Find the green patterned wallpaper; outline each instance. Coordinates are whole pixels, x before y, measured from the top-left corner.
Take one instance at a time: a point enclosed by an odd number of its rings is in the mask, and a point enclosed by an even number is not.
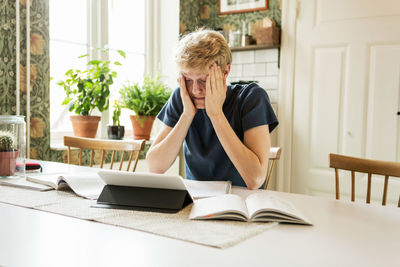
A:
[[[192,31],[198,27],[204,26],[208,28],[215,29],[221,28],[225,30],[233,29],[234,30],[241,29],[242,21],[249,23],[254,23],[266,17],[273,19],[279,27],[281,23],[281,13],[279,0],[270,0],[268,6],[268,10],[223,15],[219,15],[218,11],[219,9],[219,0],[180,0],[180,34]]]
[[[48,0],[30,0],[30,54],[31,58],[30,67],[31,71],[30,78],[30,111],[31,115],[30,120],[30,138],[31,142],[30,157],[34,159],[55,160],[62,161],[62,155],[60,151],[50,151],[49,84],[49,5]],[[0,3],[0,115],[8,115],[16,114],[16,6],[16,0],[2,0]],[[20,62],[19,66],[20,72],[20,114],[26,116],[26,101],[27,97],[26,78],[26,0],[19,0],[20,6]]]

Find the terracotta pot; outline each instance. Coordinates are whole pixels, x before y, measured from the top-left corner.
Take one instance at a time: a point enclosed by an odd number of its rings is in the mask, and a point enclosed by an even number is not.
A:
[[[72,115],[71,114],[70,119],[72,123],[73,131],[75,136],[80,137],[95,138],[96,136],[98,125],[101,118],[100,116],[84,116]]]
[[[150,140],[150,135],[155,117],[156,116],[138,116],[130,115],[133,131],[133,139],[143,139]],[[140,122],[142,122],[142,126]]]
[[[0,176],[13,176],[15,172],[16,168],[16,160],[18,156],[19,152],[18,150],[16,151],[14,151],[0,152]]]
[[[107,128],[108,138],[111,139],[118,140],[122,140],[124,136],[125,130],[124,126],[108,125]]]

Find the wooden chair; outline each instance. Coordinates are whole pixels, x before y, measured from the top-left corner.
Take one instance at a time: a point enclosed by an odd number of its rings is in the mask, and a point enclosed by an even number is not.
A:
[[[111,163],[110,164],[110,169],[112,169],[114,163],[115,155],[117,151],[122,151],[121,160],[119,166],[119,170],[122,169],[125,153],[130,153],[129,156],[128,165],[125,171],[129,171],[131,163],[132,163],[134,154],[136,154],[134,161],[133,167],[132,171],[134,172],[136,168],[139,158],[140,151],[144,149],[146,140],[114,140],[104,139],[86,138],[80,137],[64,136],[64,144],[68,149],[68,164],[71,164],[71,147],[80,148],[79,159],[79,165],[82,165],[82,155],[83,149],[90,149],[90,167],[93,167],[93,162],[94,150],[101,150],[101,157],[100,168],[103,168],[105,158],[107,151],[112,151]]]
[[[269,167],[267,173],[266,181],[264,185],[264,189],[266,190],[268,188],[269,182],[273,172],[276,161],[280,159],[281,152],[281,148],[279,147],[272,147],[270,148],[269,161]]]
[[[368,175],[367,188],[366,203],[370,203],[371,193],[371,182],[372,174],[377,175],[381,175],[385,176],[383,193],[382,200],[382,205],[386,205],[389,176],[400,177],[400,162],[396,162],[382,161],[358,158],[346,156],[335,154],[329,154],[330,167],[335,169],[335,175],[336,199],[340,199],[339,184],[339,169],[351,171],[351,201],[355,201],[355,172],[367,173]],[[400,195],[399,197],[398,207],[400,207]]]

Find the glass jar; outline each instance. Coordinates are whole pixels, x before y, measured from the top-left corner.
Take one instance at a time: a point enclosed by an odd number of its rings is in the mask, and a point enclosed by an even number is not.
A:
[[[229,34],[229,46],[232,47],[240,47],[241,45],[241,39],[242,35],[240,31],[230,31]]]
[[[25,177],[25,162],[26,152],[25,135],[26,137],[25,129],[25,125],[24,116],[10,115],[0,115],[0,177]]]

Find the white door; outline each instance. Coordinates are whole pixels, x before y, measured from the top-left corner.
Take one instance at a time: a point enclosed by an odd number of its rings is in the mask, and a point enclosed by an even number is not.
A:
[[[291,190],[295,192],[316,195],[332,194],[334,187],[334,172],[329,167],[328,153],[339,153],[353,156],[395,161],[400,161],[400,128],[398,112],[400,108],[400,0],[300,0],[296,31],[293,108],[292,165]],[[359,177],[355,188],[365,192],[365,177]],[[345,183],[341,185],[341,193],[349,192],[350,185]],[[379,179],[377,195],[381,189]]]

